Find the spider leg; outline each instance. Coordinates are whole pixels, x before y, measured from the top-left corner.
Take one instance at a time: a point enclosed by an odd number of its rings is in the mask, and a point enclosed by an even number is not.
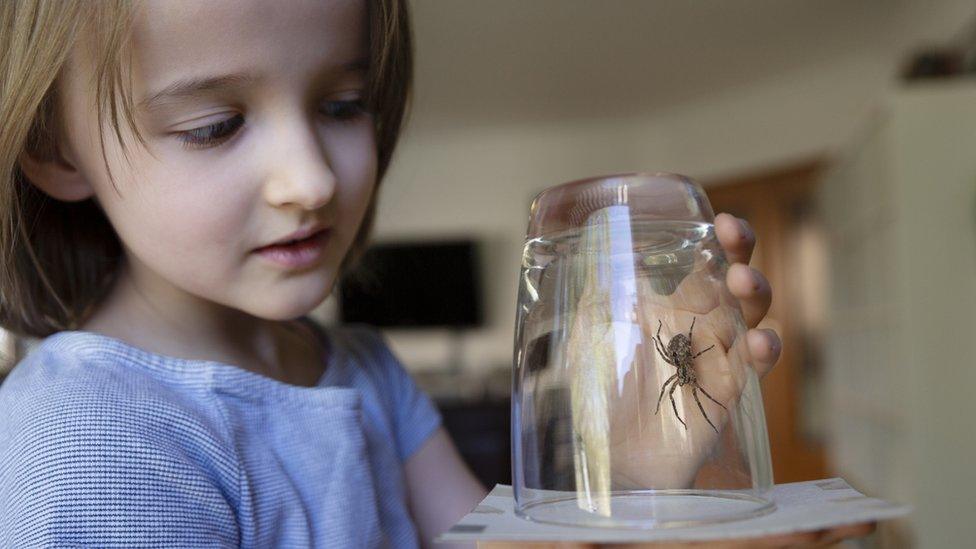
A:
[[[669,364],[676,367],[678,366],[668,356],[666,350],[664,350],[663,343],[656,339],[655,340],[655,346],[657,350],[663,359]]]
[[[720,406],[728,412],[728,410],[725,405],[722,404],[715,399],[700,385],[696,383],[696,387],[700,390],[711,400]]]
[[[666,358],[666,353],[663,351],[659,340],[658,337],[652,337],[653,342],[654,340],[655,347],[658,353],[662,355],[663,358]]]
[[[658,335],[652,338],[654,341],[656,350],[667,363],[677,367],[677,366],[668,356],[664,345],[660,338],[661,321],[659,321]]]
[[[689,337],[688,335],[689,341],[692,341],[692,334],[696,318],[694,316],[689,330]]]
[[[661,388],[655,412],[655,415],[657,415],[659,411],[660,405],[664,395],[665,390],[668,384],[678,376],[678,374],[674,374],[669,378],[665,381]]]
[[[667,354],[662,352],[663,344],[660,338],[660,334],[663,324],[659,318],[659,326],[657,330],[656,335],[651,339],[654,339],[656,347],[658,348],[658,352],[660,352],[665,356]]]
[[[693,386],[692,391],[693,396],[701,412],[706,420],[716,433],[719,433],[716,427],[711,421],[708,417],[697,394],[697,388]]]
[[[669,392],[669,396],[673,409],[678,420],[679,420],[686,430],[688,429],[687,425],[682,419],[679,414],[673,395],[675,389],[679,387],[679,383],[677,381],[672,384],[671,390]]]
[[[693,359],[696,358],[707,351],[712,349],[715,345],[713,343],[713,345],[703,350],[696,354],[692,357]]]

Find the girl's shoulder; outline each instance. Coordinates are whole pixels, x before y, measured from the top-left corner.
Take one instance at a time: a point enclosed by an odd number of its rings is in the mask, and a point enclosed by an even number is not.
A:
[[[185,394],[135,368],[128,368],[107,342],[70,334],[55,334],[33,349],[0,385],[0,514],[0,546],[57,545],[71,541],[83,545],[101,545],[126,539],[154,539],[161,545],[180,545],[198,538],[213,546],[233,546],[238,538],[234,509],[239,502],[239,468],[236,453],[218,423],[188,404]]]
[[[230,454],[229,438],[223,425],[193,393],[132,365],[108,338],[77,332],[63,332],[47,337],[15,366],[0,387],[0,455],[11,451],[40,450],[49,445],[69,453],[73,443],[78,443],[77,450],[86,452],[128,445],[144,447],[147,451],[165,444],[187,447],[206,446],[214,453]]]
[[[98,398],[104,401],[121,403],[132,400],[185,401],[188,392],[172,381],[178,377],[168,375],[164,364],[152,364],[151,356],[111,338],[88,332],[58,332],[40,341],[12,370],[0,386],[0,406],[6,407],[19,398],[29,402],[42,401],[47,397],[56,398],[66,403],[76,399],[83,401],[87,397]],[[189,375],[183,381],[188,388],[201,384],[201,376]]]

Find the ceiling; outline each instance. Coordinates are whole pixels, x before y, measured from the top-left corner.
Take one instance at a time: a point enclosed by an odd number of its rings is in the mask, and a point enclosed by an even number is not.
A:
[[[652,113],[690,102],[699,102],[737,87],[754,86],[785,72],[830,66],[852,56],[871,56],[889,69],[879,73],[893,78],[906,53],[923,43],[941,43],[960,36],[976,12],[976,6],[966,1],[862,0],[412,0],[417,61],[414,117],[424,124],[519,124],[578,118],[610,118]]]

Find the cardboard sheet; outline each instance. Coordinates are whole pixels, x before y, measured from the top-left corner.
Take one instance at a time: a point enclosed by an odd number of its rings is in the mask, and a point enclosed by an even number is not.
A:
[[[749,519],[698,526],[689,526],[639,530],[561,526],[530,521],[515,515],[512,487],[498,484],[476,508],[440,537],[437,541],[575,541],[597,543],[657,541],[697,541],[752,537],[808,531],[843,525],[891,519],[908,515],[911,507],[867,496],[852,488],[841,477],[823,480],[776,485],[771,492],[777,508],[769,514]]]

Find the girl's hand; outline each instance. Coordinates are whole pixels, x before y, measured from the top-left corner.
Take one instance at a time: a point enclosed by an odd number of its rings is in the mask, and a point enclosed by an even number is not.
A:
[[[757,372],[761,378],[767,374],[779,358],[782,345],[778,334],[772,329],[757,329],[758,324],[766,316],[772,301],[771,287],[762,273],[748,266],[756,243],[756,237],[746,222],[729,214],[719,213],[715,220],[716,234],[730,264],[726,280],[729,290],[740,302],[744,319],[748,328],[747,337],[748,349]]]

